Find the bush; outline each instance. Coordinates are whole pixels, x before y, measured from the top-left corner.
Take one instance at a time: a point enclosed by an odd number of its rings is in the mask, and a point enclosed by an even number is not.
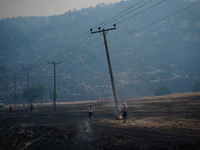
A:
[[[53,100],[54,100],[54,90],[50,90],[49,93],[49,98]],[[56,90],[56,100],[58,97],[58,92]]]
[[[163,85],[161,86],[159,86],[161,87],[154,90],[154,94],[157,96],[163,95],[167,95],[171,93],[169,88],[167,86]]]
[[[195,81],[195,83],[193,85],[193,91],[195,92],[199,92],[200,90],[200,81]]]
[[[29,87],[29,100],[31,104],[35,99],[37,99],[39,95],[38,92],[39,94],[37,87],[35,86],[31,86],[33,87]],[[22,98],[26,98],[27,101],[27,88],[24,88],[22,94]]]
[[[39,82],[38,86],[35,86],[29,87],[29,100],[31,103],[36,99],[40,98],[41,99],[41,103],[42,105],[42,100],[45,95],[46,95],[46,91],[45,86],[40,80],[40,84]],[[27,101],[27,88],[24,88],[21,94],[23,99],[24,97]]]

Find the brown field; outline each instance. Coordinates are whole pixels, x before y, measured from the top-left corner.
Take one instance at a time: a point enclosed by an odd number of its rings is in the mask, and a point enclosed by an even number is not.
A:
[[[9,115],[8,108],[0,108],[0,149],[3,150],[25,150],[41,150],[76,149],[126,149],[171,149],[169,150],[178,149],[200,149],[200,92],[154,97],[149,97],[134,99],[120,100],[119,102],[120,108],[125,101],[128,105],[128,116],[126,124],[122,120],[117,118],[115,111],[115,107],[114,103],[99,103],[93,101],[62,103],[57,103],[57,110],[53,112],[53,106],[36,106],[32,114],[30,112],[28,108],[13,108],[13,113]],[[90,104],[94,105],[95,111],[92,122],[88,120],[87,111]]]

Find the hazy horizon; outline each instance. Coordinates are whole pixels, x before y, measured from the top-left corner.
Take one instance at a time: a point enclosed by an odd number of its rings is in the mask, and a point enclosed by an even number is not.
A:
[[[94,7],[100,3],[104,3],[108,4],[122,1],[120,0],[84,0],[86,1],[78,0],[72,0],[74,1],[68,0],[42,0],[44,1],[36,0],[17,0],[19,1],[11,0],[1,0],[0,3],[0,19],[6,18],[17,17],[22,16],[20,17],[29,16],[47,16],[64,14],[64,13],[75,9],[80,10],[83,8],[92,7],[90,6]]]

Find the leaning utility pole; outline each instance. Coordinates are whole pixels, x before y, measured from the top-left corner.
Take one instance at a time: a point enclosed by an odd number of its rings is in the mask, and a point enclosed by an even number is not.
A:
[[[52,61],[52,62],[47,61],[48,64],[54,64],[54,112],[56,109],[56,64],[61,64],[62,62],[61,60],[59,63],[57,62]]]
[[[13,75],[14,81],[14,83],[15,87],[14,85],[15,93],[15,108],[17,103],[16,92],[16,79],[17,75]]]
[[[98,27],[99,31],[92,32],[92,28],[91,30],[90,28],[91,34],[98,33],[99,33],[103,32],[104,42],[106,51],[108,64],[110,76],[112,87],[114,97],[116,108],[117,113],[119,114],[119,109],[117,97],[115,86],[113,74],[111,64],[109,53],[107,43],[106,37],[106,33],[104,32],[116,29],[116,25],[114,23],[114,28],[104,29],[101,30],[100,26],[99,29]]]
[[[32,70],[32,68],[28,67],[26,68],[22,68],[22,69],[27,71],[27,96],[28,108],[29,106],[29,70]]]

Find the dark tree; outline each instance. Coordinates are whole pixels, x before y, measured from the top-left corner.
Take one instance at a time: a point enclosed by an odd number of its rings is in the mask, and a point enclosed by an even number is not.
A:
[[[53,100],[54,100],[54,90],[50,90],[49,93],[49,98]],[[58,92],[56,92],[56,98],[58,98]]]
[[[46,89],[44,84],[42,84],[41,79],[37,87],[38,89],[38,97],[39,97],[41,101],[41,106],[42,104],[42,100],[46,95]]]
[[[39,97],[38,90],[39,89],[35,86],[31,86],[33,87],[29,87],[29,100],[31,104],[35,99],[37,99]],[[22,94],[22,98],[26,98],[27,101],[27,88],[24,88]]]
[[[191,89],[195,92],[199,92],[200,90],[200,81],[195,81],[195,83],[193,85],[193,89]]]
[[[155,95],[158,96],[163,95],[167,95],[171,93],[169,88],[167,86],[163,85],[161,86],[160,87],[155,89],[154,92]]]

